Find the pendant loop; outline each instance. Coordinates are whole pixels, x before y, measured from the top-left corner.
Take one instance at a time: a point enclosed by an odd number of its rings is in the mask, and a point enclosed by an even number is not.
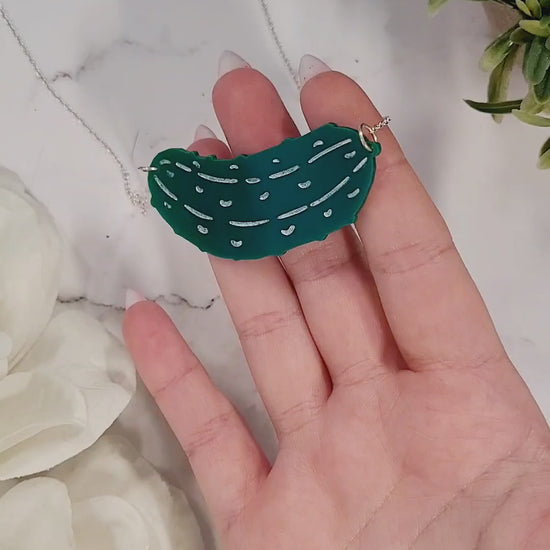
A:
[[[368,132],[372,138],[373,143],[378,143],[379,141],[377,136],[377,132],[383,128],[388,126],[391,121],[390,117],[385,117],[385,118],[373,127],[372,127],[365,123],[363,123],[359,126],[359,130],[358,130],[361,143],[366,150],[370,152],[372,149],[369,145],[364,133]]]

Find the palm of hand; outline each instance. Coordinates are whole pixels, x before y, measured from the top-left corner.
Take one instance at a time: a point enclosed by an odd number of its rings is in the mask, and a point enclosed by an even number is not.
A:
[[[518,521],[517,512],[525,507],[529,492],[523,494],[522,485],[530,476],[546,490],[546,503],[550,502],[550,476],[536,477],[543,468],[537,461],[546,436],[544,422],[517,380],[517,394],[498,395],[491,383],[474,372],[448,373],[436,371],[420,374],[403,371],[395,377],[383,376],[368,382],[369,389],[358,387],[343,389],[341,394],[334,394],[319,418],[296,433],[281,451],[264,488],[228,529],[228,539],[236,541],[227,548],[406,549],[474,549],[523,548],[529,534],[533,537],[527,548],[540,548],[535,544],[546,544],[548,532],[529,532],[530,525],[538,526],[536,513],[531,524]],[[496,369],[505,368],[509,365],[495,365]]]
[[[291,251],[280,260],[269,258],[255,262],[231,262],[212,258],[212,265],[241,340],[252,374],[278,435],[281,450],[271,466],[229,401],[218,391],[164,312],[147,301],[129,308],[125,321],[125,336],[140,373],[185,450],[205,496],[225,550],[355,550],[461,550],[546,549],[550,534],[550,433],[542,415],[505,354],[487,312],[451,240],[447,228],[391,136],[384,135],[378,178],[357,223],[357,234],[347,227],[323,241]],[[202,139],[191,147],[202,155],[216,154],[220,158],[253,153],[298,133],[272,85],[259,73],[245,67],[225,75],[216,85],[213,102],[231,148],[216,139]],[[326,72],[310,80],[302,90],[302,109],[311,128],[333,121],[349,127],[379,118],[364,92],[341,73]]]

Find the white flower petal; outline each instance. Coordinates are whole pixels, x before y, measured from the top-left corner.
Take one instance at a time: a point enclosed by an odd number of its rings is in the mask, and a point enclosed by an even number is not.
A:
[[[144,519],[151,544],[151,550],[200,550],[204,548],[198,524],[183,492],[168,486],[146,460],[124,439],[111,435],[105,435],[92,447],[73,459],[57,467],[47,474],[66,483],[71,500],[75,503],[102,496],[118,496],[134,507]]]
[[[1,497],[7,492],[13,488],[18,482],[17,480],[9,480],[5,481],[0,481],[0,497]]]
[[[8,365],[7,358],[0,358],[0,380],[4,377],[5,377],[8,371]]]
[[[11,369],[34,342],[46,325],[52,313],[58,291],[60,256],[60,240],[53,221],[44,207],[24,191],[21,182],[14,173],[0,167],[0,256],[2,263],[0,274],[0,330],[10,336],[13,343],[13,348],[8,358],[8,363]]]
[[[109,496],[95,497],[73,505],[73,527],[77,550],[151,550],[148,533],[142,516],[134,507],[119,497]]]
[[[0,498],[0,550],[36,550],[40,549],[75,550],[71,520],[71,506],[66,488],[63,483],[52,479],[44,478],[37,478],[19,483]]]
[[[9,461],[10,455],[20,455],[16,447],[22,444],[41,432],[61,427],[66,436],[77,435],[86,425],[87,414],[85,401],[81,392],[72,384],[44,373],[16,373],[9,375],[0,382],[0,455],[2,462]]]
[[[108,333],[98,321],[79,311],[66,311],[53,319],[40,338],[11,374],[0,382],[0,386],[15,373],[29,373],[56,378],[64,383],[74,385],[74,395],[82,394],[87,412],[85,425],[80,430],[75,430],[74,414],[70,408],[66,409],[65,423],[72,424],[70,429],[60,427],[45,429],[0,454],[0,480],[29,475],[46,470],[74,456],[94,443],[113,422],[127,405],[135,390],[135,370],[127,352],[120,342]],[[27,422],[36,424],[37,419],[33,420],[27,416]],[[39,416],[39,407],[32,410]],[[58,416],[57,421],[62,424],[62,419]]]
[[[5,377],[8,371],[8,358],[13,348],[13,344],[10,336],[4,332],[0,331],[0,380]]]

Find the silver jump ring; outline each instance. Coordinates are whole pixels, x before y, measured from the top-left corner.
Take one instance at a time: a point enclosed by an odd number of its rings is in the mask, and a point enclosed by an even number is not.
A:
[[[365,133],[368,132],[372,138],[372,142],[377,143],[379,142],[377,135],[377,132],[383,128],[388,126],[391,120],[390,117],[385,117],[384,119],[373,127],[372,127],[365,123],[363,123],[359,126],[359,130],[358,130],[361,143],[366,150],[370,152],[372,149],[369,144],[365,136]]]

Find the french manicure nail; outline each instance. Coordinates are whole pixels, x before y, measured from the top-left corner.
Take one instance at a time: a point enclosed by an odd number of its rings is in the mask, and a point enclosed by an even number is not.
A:
[[[141,302],[146,301],[146,298],[138,292],[132,289],[127,289],[126,292],[126,310],[127,310],[131,307],[137,303]]]
[[[205,139],[216,139],[216,135],[215,134],[210,128],[205,125],[202,124],[197,127],[194,138],[194,141],[197,141]]]
[[[232,51],[226,49],[221,55],[219,61],[218,76],[219,78],[228,73],[234,70],[242,68],[251,68],[250,64],[248,63],[241,57]]]
[[[305,54],[302,58],[299,65],[299,75],[301,84],[304,85],[308,81],[319,74],[331,71],[331,68],[325,63],[319,59],[309,54]]]

